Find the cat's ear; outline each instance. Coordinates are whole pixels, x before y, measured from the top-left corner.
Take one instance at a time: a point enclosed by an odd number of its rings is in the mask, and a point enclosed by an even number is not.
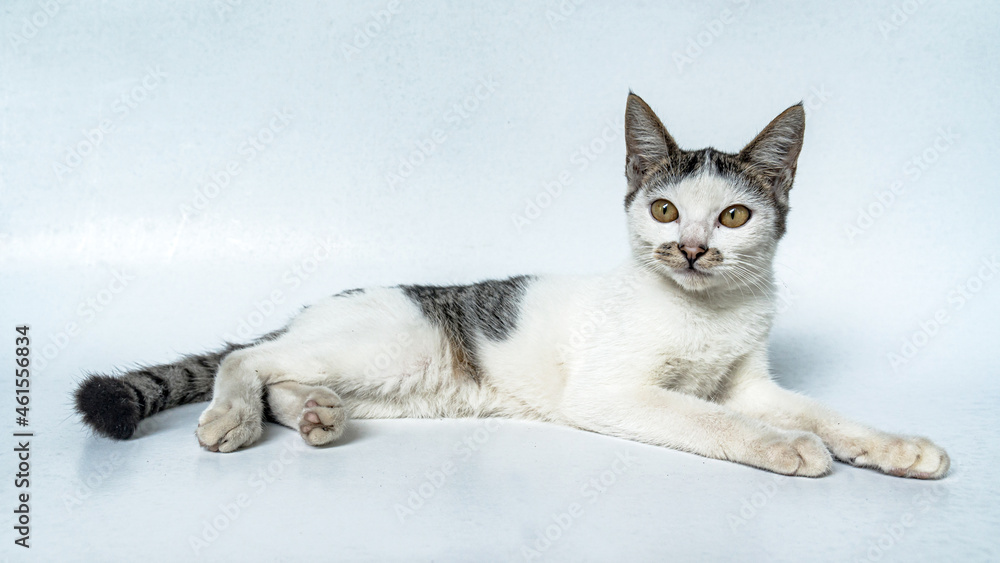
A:
[[[625,115],[626,163],[626,174],[630,192],[638,189],[642,177],[658,162],[676,157],[680,152],[678,146],[650,107],[638,96],[630,92],[627,103]]]
[[[802,146],[805,123],[804,107],[799,103],[787,109],[768,124],[739,154],[739,158],[750,165],[751,171],[763,177],[772,187],[779,200],[787,204],[787,195],[792,186],[798,157]]]

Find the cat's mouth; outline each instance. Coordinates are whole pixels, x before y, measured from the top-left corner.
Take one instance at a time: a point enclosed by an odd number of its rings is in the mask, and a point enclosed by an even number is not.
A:
[[[698,277],[707,277],[712,275],[712,273],[699,268],[695,265],[691,265],[685,268],[675,269],[678,274],[687,276]]]
[[[697,262],[696,264],[679,268],[669,267],[664,275],[669,278],[686,290],[691,291],[701,291],[713,287],[719,283],[719,279],[714,272],[707,271],[698,267]]]
[[[716,249],[711,249],[691,260],[680,248],[677,242],[661,244],[653,252],[653,256],[658,263],[663,264],[666,268],[666,274],[688,289],[701,289],[715,277],[715,273],[710,270],[722,262],[721,253]]]
[[[678,243],[672,242],[662,244],[654,250],[653,255],[657,261],[668,266],[677,273],[688,275],[697,275],[706,276],[711,275],[709,269],[721,263],[721,253],[716,249],[710,249],[694,258],[687,256],[679,247]]]

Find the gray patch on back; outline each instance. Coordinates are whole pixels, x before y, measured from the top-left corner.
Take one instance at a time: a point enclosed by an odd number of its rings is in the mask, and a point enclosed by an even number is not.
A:
[[[334,297],[348,297],[364,293],[366,289],[362,288],[353,288],[355,289],[350,289],[342,291],[334,295]]]
[[[521,301],[528,286],[535,278],[531,276],[518,276],[503,280],[491,280],[463,286],[436,286],[404,285],[399,288],[415,303],[420,307],[423,314],[444,331],[449,341],[456,364],[466,369],[476,381],[480,381],[481,367],[477,357],[478,348],[477,343],[481,336],[495,342],[503,341],[515,330],[520,313]]]

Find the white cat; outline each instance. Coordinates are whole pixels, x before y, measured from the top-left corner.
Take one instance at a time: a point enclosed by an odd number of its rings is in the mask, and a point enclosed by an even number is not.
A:
[[[626,106],[626,210],[632,258],[620,268],[601,277],[521,277],[454,287],[410,286],[353,290],[330,297],[304,310],[286,328],[248,345],[231,345],[221,352],[184,358],[177,363],[134,370],[119,377],[91,376],[78,389],[75,402],[85,421],[101,434],[121,439],[130,437],[141,419],[175,405],[212,398],[196,429],[200,444],[211,451],[230,452],[257,441],[266,418],[296,429],[309,444],[324,445],[339,438],[349,418],[433,417],[505,417],[540,420],[742,463],[787,475],[820,476],[829,472],[834,459],[905,477],[940,478],[949,470],[948,454],[926,439],[887,434],[846,419],[813,401],[776,385],[769,376],[767,340],[775,310],[772,263],[777,243],[784,232],[788,202],[804,132],[804,113],[800,104],[783,112],[737,155],[711,150],[681,151],[647,104],[631,93]]]

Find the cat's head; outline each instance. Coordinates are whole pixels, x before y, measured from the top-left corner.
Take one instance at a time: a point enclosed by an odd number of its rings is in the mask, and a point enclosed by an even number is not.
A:
[[[724,153],[711,148],[689,151],[680,149],[650,107],[640,97],[630,93],[625,115],[627,193],[625,202],[632,248],[635,257],[642,265],[667,277],[688,291],[704,291],[716,288],[737,289],[763,287],[770,283],[771,264],[777,243],[785,231],[789,191],[792,186],[804,131],[804,112],[801,104],[790,107],[773,120],[760,134],[737,154]]]

